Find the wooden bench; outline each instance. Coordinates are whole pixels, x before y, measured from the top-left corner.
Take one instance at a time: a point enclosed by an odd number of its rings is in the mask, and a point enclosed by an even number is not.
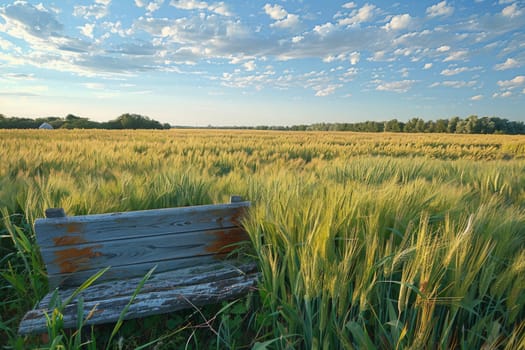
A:
[[[46,315],[51,315],[54,309],[50,304],[56,287],[62,301],[66,300],[88,278],[104,268],[111,266],[96,282],[76,296],[63,310],[63,328],[76,328],[79,303],[83,309],[84,325],[116,322],[146,274],[156,265],[155,272],[142,287],[123,318],[129,319],[170,312],[236,298],[253,289],[258,276],[255,263],[228,258],[239,243],[250,239],[239,222],[250,204],[233,195],[229,204],[209,205],[68,217],[62,209],[47,209],[45,219],[37,219],[35,223],[35,233],[47,271],[50,291],[35,308],[25,315],[19,327],[19,334],[40,333],[46,332]]]

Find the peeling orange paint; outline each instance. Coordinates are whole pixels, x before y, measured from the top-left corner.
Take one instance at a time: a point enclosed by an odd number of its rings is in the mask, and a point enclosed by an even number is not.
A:
[[[68,233],[77,233],[82,232],[82,225],[79,223],[68,223],[70,224],[66,224],[66,228]]]
[[[227,253],[232,251],[236,248],[235,243],[241,242],[249,239],[249,237],[245,231],[241,228],[235,228],[227,230],[213,231],[208,234],[215,236],[215,240],[206,246],[206,251],[212,253],[221,253],[219,254]]]
[[[81,266],[83,270],[89,268],[88,264],[91,259],[102,256],[102,252],[96,252],[95,249],[102,247],[99,245],[94,246],[78,249],[80,248],[73,248],[63,249],[55,252],[55,258],[54,262],[59,268],[61,273],[72,273],[78,271]]]
[[[67,236],[54,237],[53,239],[55,246],[62,246],[73,245],[77,244],[86,243],[87,241],[81,236],[65,235]]]

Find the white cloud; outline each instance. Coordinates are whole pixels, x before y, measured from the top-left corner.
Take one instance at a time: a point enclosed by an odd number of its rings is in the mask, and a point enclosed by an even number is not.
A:
[[[484,96],[480,94],[478,95],[473,96],[469,99],[473,101],[478,101],[482,100]]]
[[[360,53],[358,52],[352,52],[350,55],[350,61],[351,65],[356,65],[360,60]]]
[[[291,14],[286,11],[282,6],[275,4],[276,5],[271,5],[267,3],[263,8],[266,14],[276,22],[270,24],[271,27],[284,28],[294,28],[300,23],[299,16],[295,14]]]
[[[466,71],[469,71],[470,69],[466,67],[459,67],[457,68],[449,69],[445,69],[441,71],[440,75],[451,76],[456,75]]]
[[[287,14],[287,16],[283,19],[279,20],[275,22],[270,25],[271,27],[284,28],[294,28],[298,26],[300,22],[299,17],[298,15],[294,14]]]
[[[525,76],[516,76],[516,77],[510,80],[501,80],[496,83],[502,88],[511,90],[525,84]]]
[[[499,93],[497,92],[492,95],[493,98],[506,98],[512,96],[512,92],[510,91],[504,91],[506,92]]]
[[[429,17],[446,16],[451,15],[455,9],[451,6],[447,6],[447,2],[443,1],[431,6],[426,9],[426,13]]]
[[[286,17],[288,13],[282,6],[275,4],[276,5],[271,5],[267,3],[268,4],[265,4],[263,8],[268,16],[274,20],[281,20]]]
[[[317,90],[317,91],[315,94],[315,96],[319,97],[323,97],[328,96],[334,94],[337,89],[341,87],[341,85],[329,85],[329,86],[321,88],[313,88]]]
[[[80,28],[82,34],[92,39],[93,39],[93,32],[95,25],[95,24],[86,23],[84,26],[79,27],[79,30]]]
[[[164,2],[164,0],[155,0],[147,2],[146,2],[142,0],[135,0],[135,4],[139,7],[145,7],[149,14],[150,14],[160,9]]]
[[[348,68],[345,73],[343,73],[341,77],[339,79],[340,81],[347,82],[352,81],[355,76],[357,75],[358,71],[358,69],[353,67],[352,68]]]
[[[294,43],[298,43],[301,42],[304,38],[304,36],[295,36],[292,38],[292,42]]]
[[[355,2],[349,2],[342,5],[343,8],[351,9],[356,7],[357,5],[356,6]]]
[[[95,0],[95,3],[101,4],[105,6],[109,6],[112,0]]]
[[[327,56],[323,58],[323,62],[328,63],[330,63],[336,61],[346,61],[346,60],[350,61],[351,65],[356,65],[360,60],[360,53],[356,51],[353,52],[348,54],[349,53],[342,53],[336,56],[332,55]]]
[[[450,50],[451,48],[450,46],[444,45],[439,47],[435,50],[438,52],[446,52]]]
[[[508,58],[504,63],[498,64],[494,66],[494,69],[497,70],[505,70],[510,69],[517,68],[521,66],[519,62],[516,60],[512,58]]]
[[[457,88],[474,87],[477,83],[478,82],[474,80],[470,81],[456,81],[458,80],[452,81],[448,80],[446,81],[432,83],[429,87],[432,88],[439,86],[442,86],[459,89]]]
[[[313,29],[313,31],[321,36],[325,36],[329,34],[333,31],[335,30],[335,26],[330,22],[328,22],[322,25],[316,25]]]
[[[428,69],[432,68],[433,64],[431,63],[426,63],[423,68],[424,70],[428,70]]]
[[[394,30],[399,30],[404,29],[409,27],[412,21],[412,17],[408,14],[404,14],[400,15],[397,15],[392,17],[389,23],[387,23],[384,27],[387,31]]]
[[[376,90],[381,91],[389,91],[393,92],[402,93],[406,92],[417,82],[414,80],[401,80],[403,81],[383,82],[377,82],[380,83],[376,86]]]
[[[82,17],[86,19],[93,17],[99,19],[106,17],[109,13],[108,6],[111,3],[108,0],[107,4],[104,2],[99,3],[97,2],[92,5],[82,6],[74,6],[73,15],[77,17]]]
[[[468,54],[468,51],[466,50],[459,50],[461,51],[456,51],[449,54],[443,61],[444,62],[452,61],[465,60]]]
[[[506,17],[513,18],[518,16],[522,14],[523,10],[519,9],[517,3],[513,3],[513,4],[506,7],[501,11],[502,15]]]
[[[225,3],[221,1],[221,2],[210,4],[204,1],[188,0],[172,0],[170,3],[171,6],[181,9],[186,10],[206,10],[224,16],[232,16],[231,12],[228,9]],[[142,2],[144,0],[138,0]]]
[[[243,64],[243,65],[247,72],[248,71],[254,71],[256,67],[256,65],[254,61],[252,60],[250,61],[249,61]]]
[[[374,17],[376,10],[376,6],[367,3],[358,10],[354,10],[350,13],[349,17],[339,20],[338,24],[342,26],[355,26],[365,22],[370,21]]]

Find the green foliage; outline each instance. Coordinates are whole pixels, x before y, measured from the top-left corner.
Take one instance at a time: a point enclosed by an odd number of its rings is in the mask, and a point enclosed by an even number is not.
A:
[[[87,118],[83,118],[69,113],[65,118],[51,117],[33,119],[25,118],[18,118],[14,117],[8,118],[0,114],[0,129],[38,129],[44,122],[50,125],[55,129],[139,129],[169,129],[172,127],[168,123],[163,124],[148,117],[137,114],[132,114],[126,113],[113,120],[106,122],[100,122],[92,121]]]

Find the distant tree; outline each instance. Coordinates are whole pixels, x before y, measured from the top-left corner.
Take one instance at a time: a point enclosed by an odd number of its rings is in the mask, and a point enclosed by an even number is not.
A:
[[[413,118],[406,122],[405,125],[403,129],[403,132],[412,133],[412,132],[416,132],[416,126],[418,119],[419,118]]]
[[[439,133],[446,133],[448,128],[448,122],[450,122],[446,119],[439,119],[435,122],[434,131],[434,132]]]
[[[153,120],[148,117],[137,114],[131,114],[127,113],[122,115],[117,118],[118,123],[120,123],[122,129],[161,129],[164,127],[157,121]]]
[[[384,123],[384,131],[387,132],[401,132],[403,129],[404,125],[396,119],[392,119]]]
[[[457,125],[460,121],[460,118],[456,116],[450,119],[447,126],[447,132],[450,133],[456,133],[457,129]]]

